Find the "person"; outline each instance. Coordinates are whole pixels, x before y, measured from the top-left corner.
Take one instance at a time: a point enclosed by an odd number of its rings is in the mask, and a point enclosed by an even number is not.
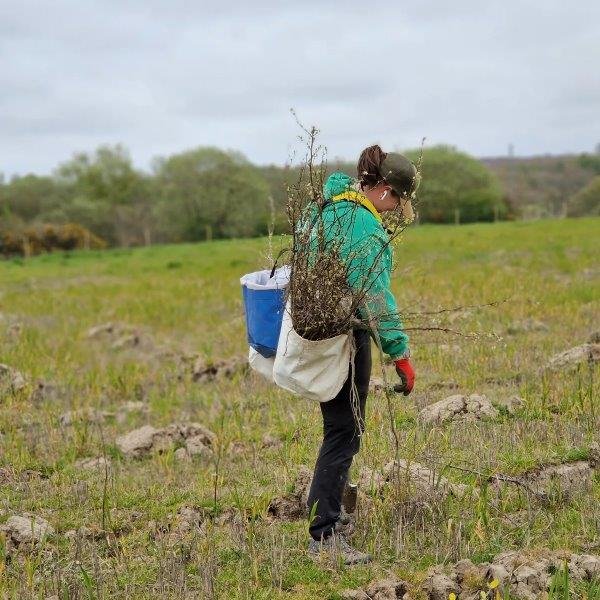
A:
[[[324,184],[324,203],[320,216],[325,237],[336,242],[341,258],[347,262],[348,284],[354,290],[365,290],[364,300],[359,311],[360,321],[374,323],[373,332],[383,352],[391,357],[401,380],[403,394],[410,394],[414,385],[415,373],[411,364],[408,337],[404,331],[394,296],[390,289],[392,254],[389,235],[382,222],[381,212],[398,211],[406,222],[413,220],[412,194],[418,184],[418,173],[412,162],[398,153],[386,153],[376,144],[362,151],[357,165],[358,179],[356,183],[346,173],[334,172]],[[359,451],[371,371],[371,349],[369,328],[354,328],[355,356],[345,383],[334,399],[320,404],[323,421],[323,439],[316,463],[307,503],[311,520],[309,524],[310,540],[308,551],[314,558],[324,552],[334,553],[346,564],[370,562],[370,556],[353,548],[339,530],[342,498],[353,456]]]

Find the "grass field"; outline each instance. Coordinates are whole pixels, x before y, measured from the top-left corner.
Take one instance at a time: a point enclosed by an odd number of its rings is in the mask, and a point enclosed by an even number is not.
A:
[[[350,568],[313,563],[306,555],[307,521],[270,519],[266,511],[272,498],[290,492],[300,464],[312,466],[319,446],[321,426],[318,407],[270,386],[256,376],[239,373],[204,382],[192,379],[194,354],[213,360],[243,356],[247,351],[239,279],[242,274],[266,266],[267,240],[245,240],[53,255],[0,262],[0,361],[22,372],[28,383],[18,391],[5,389],[0,404],[0,522],[28,512],[49,521],[55,533],[35,546],[0,550],[0,598],[336,598],[341,591],[393,573],[412,584],[415,599],[428,567],[467,558],[480,563],[507,549],[563,549],[580,553],[600,554],[600,477],[597,469],[589,489],[540,503],[510,486],[496,499],[478,473],[517,476],[541,465],[587,459],[600,429],[597,364],[550,372],[539,370],[554,354],[584,343],[600,326],[600,219],[579,219],[450,227],[420,226],[407,230],[396,252],[395,291],[408,328],[443,327],[476,337],[419,330],[409,332],[418,382],[413,396],[394,398],[393,420],[400,436],[400,456],[438,470],[453,483],[466,484],[466,493],[446,496],[409,511],[394,495],[360,495],[354,543],[375,555],[372,565]],[[115,438],[145,424],[155,426],[199,422],[217,435],[211,450],[185,461],[177,451],[181,444],[139,459],[124,458]],[[515,394],[524,399],[514,412],[500,409],[498,418],[424,427],[417,418],[420,409],[453,393],[482,393],[498,405]],[[367,434],[352,470],[379,469],[395,455],[385,396],[373,393],[368,400]],[[88,329],[110,321],[125,328],[117,341],[108,335],[89,338]],[[576,586],[572,597],[599,598],[600,588],[594,582]],[[110,460],[110,468],[83,469],[78,459],[103,456]],[[182,507],[192,508],[202,518],[191,526],[182,525]],[[464,310],[434,314],[422,314],[461,306]]]

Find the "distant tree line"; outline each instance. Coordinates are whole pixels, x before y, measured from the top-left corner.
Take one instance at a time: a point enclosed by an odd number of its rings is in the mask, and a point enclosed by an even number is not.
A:
[[[501,182],[506,200],[512,213],[523,219],[570,216],[577,217],[598,214],[600,207],[600,197],[596,192],[584,202],[577,198],[578,194],[591,183],[594,177],[600,176],[600,152],[576,155],[542,156],[517,158],[513,157],[482,159],[483,163],[493,171]]]
[[[52,176],[29,175],[14,178],[0,186],[0,210],[2,229],[11,231],[48,224],[77,223],[111,245],[124,246],[166,242],[194,241],[212,237],[216,238],[259,235],[267,232],[269,187],[261,172],[238,153],[221,151],[213,148],[201,148],[154,161],[151,174],[135,169],[129,155],[122,146],[100,148],[92,154],[81,153],[58,167]]]
[[[0,253],[17,244],[21,236],[36,240],[37,247],[44,248],[63,236],[69,247],[87,247],[86,244],[123,246],[265,235],[273,222],[277,233],[287,229],[284,209],[288,185],[294,182],[298,173],[296,167],[254,166],[239,152],[202,147],[155,160],[149,173],[135,168],[127,149],[117,145],[100,147],[94,153],[80,153],[58,167],[51,176],[24,175],[5,181],[0,176]],[[519,206],[507,191],[506,177],[500,178],[493,172],[504,173],[449,146],[437,146],[423,150],[423,176],[418,205],[419,222],[449,223],[499,220],[520,217]],[[569,205],[568,215],[598,214],[599,185],[597,180],[578,194],[561,195],[561,202]],[[583,155],[578,158],[578,169],[600,176],[600,156]],[[356,175],[354,165],[347,163],[334,163],[328,166]],[[406,152],[416,161],[419,150]],[[73,242],[74,232],[79,232],[81,240]],[[509,169],[503,174],[507,176],[514,172]]]

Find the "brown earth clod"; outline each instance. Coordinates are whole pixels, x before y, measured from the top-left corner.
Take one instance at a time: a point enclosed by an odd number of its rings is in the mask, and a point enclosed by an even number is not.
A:
[[[116,438],[116,445],[127,458],[139,458],[155,452],[160,453],[173,449],[179,444],[186,448],[187,453],[192,456],[208,453],[216,440],[215,434],[199,423],[175,423],[166,427],[158,429],[150,425],[146,425]]]
[[[22,515],[13,515],[0,527],[0,531],[4,533],[6,540],[6,546],[9,553],[16,549],[31,549],[35,546],[54,534],[54,529],[46,520],[38,516],[26,513]]]
[[[213,362],[207,361],[202,357],[197,357],[193,365],[192,372],[192,378],[194,382],[202,383],[211,382],[218,378],[225,377],[231,377],[237,374],[248,372],[248,364],[247,359],[238,357],[227,360],[222,360]]]
[[[341,597],[345,600],[408,600],[407,592],[408,588],[406,582],[391,577],[386,579],[378,580],[373,581],[361,589],[355,590],[345,590],[341,592]]]
[[[447,600],[452,593],[462,600],[478,600],[482,597],[496,597],[496,590],[502,598],[508,594],[516,600],[536,600],[546,597],[550,587],[553,573],[568,568],[570,582],[590,581],[600,579],[600,556],[586,554],[582,555],[546,550],[534,551],[509,551],[499,554],[489,563],[476,564],[465,558],[448,568],[440,564],[431,568],[421,588],[429,600]],[[408,600],[411,592],[408,585],[394,578],[388,580],[376,581],[360,589],[346,590],[341,593],[342,598],[349,600],[371,600],[375,598],[383,600],[402,598]]]
[[[77,460],[74,464],[75,468],[87,471],[104,470],[111,467],[111,462],[108,458],[101,456],[97,457],[92,457],[84,458]]]
[[[571,368],[584,363],[592,364],[600,361],[600,343],[585,343],[559,353],[553,356],[544,367],[545,370],[555,371],[557,370]]]
[[[577,494],[587,493],[592,488],[593,464],[588,459],[559,464],[542,465],[512,478],[506,478],[502,476],[493,476],[490,480],[494,489],[498,490],[507,484],[516,484],[528,491],[534,498],[544,503],[559,499],[563,501],[567,501]]]
[[[358,482],[359,488],[368,493],[380,494],[384,492],[386,487],[393,485],[395,480],[399,479],[398,484],[409,500],[420,502],[429,500],[433,497],[442,498],[449,495],[458,496],[465,495],[468,486],[453,483],[440,474],[416,462],[401,459],[397,461],[390,461],[381,472],[364,467],[360,471]]]
[[[6,364],[0,363],[0,398],[3,393],[16,393],[24,389],[27,384],[27,378],[18,370]]]
[[[426,425],[438,425],[449,421],[478,420],[486,418],[494,418],[498,416],[498,411],[484,395],[474,394],[466,395],[456,394],[448,397],[422,409],[419,414],[419,420]]]
[[[299,470],[294,483],[293,492],[274,498],[270,503],[267,510],[269,516],[276,520],[295,520],[303,518],[308,514],[307,503],[309,490],[312,477],[312,472],[304,465],[300,465]]]

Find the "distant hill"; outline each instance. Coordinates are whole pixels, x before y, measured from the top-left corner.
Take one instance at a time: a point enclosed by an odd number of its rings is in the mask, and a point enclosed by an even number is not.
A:
[[[527,157],[509,157],[485,158],[479,159],[497,175],[503,187],[508,202],[517,217],[529,218],[566,215],[568,202],[575,194],[587,185],[596,175],[600,174],[600,154],[582,154],[578,155],[551,155]]]

